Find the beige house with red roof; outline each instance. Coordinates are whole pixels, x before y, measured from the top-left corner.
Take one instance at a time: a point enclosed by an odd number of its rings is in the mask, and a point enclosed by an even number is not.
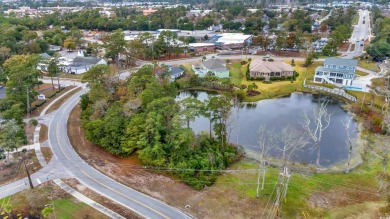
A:
[[[269,80],[271,76],[272,77],[293,76],[294,72],[294,70],[291,65],[278,61],[264,61],[260,59],[255,59],[257,60],[253,60],[250,64],[249,73],[251,78],[265,78],[265,80]]]

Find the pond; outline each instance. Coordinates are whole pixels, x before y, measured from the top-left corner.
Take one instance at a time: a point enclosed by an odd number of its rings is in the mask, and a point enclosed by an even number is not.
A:
[[[233,143],[237,143],[243,147],[248,154],[258,154],[257,139],[257,132],[260,126],[264,126],[277,131],[282,129],[287,125],[302,129],[301,123],[305,112],[311,117],[314,109],[318,108],[318,103],[319,99],[328,98],[328,97],[299,93],[293,93],[288,97],[260,101],[253,103],[242,103],[238,112],[238,121],[236,115],[237,109],[232,109],[232,127],[229,142]],[[332,98],[328,105],[328,111],[332,113],[331,122],[328,128],[324,131],[321,146],[321,166],[328,167],[346,159],[348,153],[346,133],[341,121],[345,122],[352,116],[342,109],[341,103]],[[305,149],[297,153],[293,159],[295,161],[308,164],[315,164],[316,151],[311,149],[312,142]],[[209,120],[204,117],[198,117],[195,121],[190,124],[195,133],[209,130]],[[189,96],[192,96],[202,100],[208,99],[209,96],[215,94],[198,91],[185,91],[178,95],[177,99],[182,99]],[[350,126],[350,131],[354,139],[357,135],[357,125],[353,120]],[[276,156],[275,151],[273,155]]]

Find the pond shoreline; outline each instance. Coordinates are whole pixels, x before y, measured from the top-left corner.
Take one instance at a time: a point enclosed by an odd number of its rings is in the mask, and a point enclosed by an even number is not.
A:
[[[351,114],[349,107],[349,103],[343,99],[332,96],[331,97],[341,103],[341,108],[344,112],[353,117],[353,121],[356,122],[356,136],[354,139],[354,143],[352,155],[350,163],[350,168],[351,170],[364,163],[363,162],[362,154],[365,141],[362,135],[363,127],[361,121],[357,120],[355,115]],[[347,164],[347,158],[342,158],[341,160],[337,161],[328,165],[324,164],[321,168],[323,173],[341,173],[345,171]],[[306,172],[311,173],[315,172],[315,165],[311,163],[310,164],[298,161],[294,161],[291,167],[298,170]],[[276,98],[262,99],[265,100],[270,100],[283,98],[290,97],[294,94],[311,94],[314,96],[320,95],[329,96],[325,93],[319,92],[295,92]],[[244,156],[250,159],[258,160],[255,153],[252,149],[245,148],[245,146],[240,145],[245,153]],[[199,92],[206,92],[224,93],[222,92],[217,92],[214,90],[193,89],[189,90],[184,90],[184,92],[198,91]],[[254,106],[262,102],[262,100],[257,101],[252,101],[248,102],[244,101],[240,104],[254,105]],[[277,167],[278,160],[274,155],[270,161],[270,165]]]

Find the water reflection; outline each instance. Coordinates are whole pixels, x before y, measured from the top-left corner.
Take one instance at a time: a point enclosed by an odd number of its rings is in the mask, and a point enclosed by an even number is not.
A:
[[[318,102],[323,100],[327,97],[309,94],[294,93],[289,97],[261,101],[254,103],[242,103],[238,110],[235,107],[232,111],[232,128],[230,136],[230,142],[237,143],[241,145],[249,152],[258,151],[257,146],[257,131],[260,126],[268,127],[278,132],[288,124],[298,129],[302,129],[301,123],[305,112],[309,115],[312,115],[313,111],[318,108]],[[346,135],[341,121],[346,122],[351,116],[342,109],[341,105],[336,99],[330,99],[328,109],[332,114],[330,126],[323,132],[323,139],[321,143],[321,166],[328,166],[347,158],[347,148]],[[298,152],[293,159],[298,162],[314,164],[315,160],[315,151],[310,149],[310,146],[302,152]],[[196,133],[209,130],[209,119],[200,117],[190,124]],[[190,91],[192,92],[181,92],[176,99],[181,99],[190,96],[196,97],[200,100],[205,100],[211,95],[218,95],[204,92]],[[352,122],[350,128],[353,138],[356,138],[357,127],[355,122]],[[278,156],[274,150],[273,155]],[[238,113],[238,124],[237,121],[237,111]]]

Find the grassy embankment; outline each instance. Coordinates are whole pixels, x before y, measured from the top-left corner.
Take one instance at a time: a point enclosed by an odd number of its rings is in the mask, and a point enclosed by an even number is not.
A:
[[[290,181],[286,199],[282,201],[282,211],[285,218],[304,218],[304,214],[310,218],[333,218],[337,215],[353,217],[360,214],[362,212],[351,211],[351,209],[358,209],[366,211],[373,218],[377,218],[378,214],[378,208],[384,205],[382,199],[377,194],[378,185],[375,177],[380,168],[379,160],[371,160],[354,170],[349,174],[341,173],[307,174],[292,171],[292,175]],[[240,194],[242,198],[256,198],[256,187],[257,177],[256,173],[248,173],[236,171],[236,173],[228,174],[219,177],[213,189],[227,191],[232,189]],[[279,170],[275,168],[269,168],[266,176],[265,189],[260,191],[260,196],[257,200],[259,205],[264,209],[270,209],[276,191],[274,190],[275,184],[279,175]],[[248,170],[257,168],[258,164],[252,161],[244,160],[232,166],[231,169],[238,170],[244,169]],[[270,199],[271,202],[267,208],[264,208]],[[266,210],[265,215],[269,214]]]
[[[365,69],[372,71],[379,72],[380,69],[379,68],[377,63],[372,61],[373,60],[366,59],[360,60],[359,58],[358,62],[358,66],[359,66]]]

